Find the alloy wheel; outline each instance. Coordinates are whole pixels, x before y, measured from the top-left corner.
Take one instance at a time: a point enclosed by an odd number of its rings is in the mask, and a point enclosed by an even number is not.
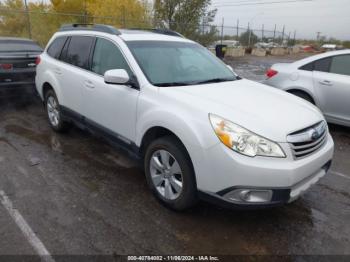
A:
[[[53,96],[49,96],[47,99],[47,110],[49,119],[51,124],[56,127],[57,126],[59,125],[60,117],[59,106],[57,101]]]
[[[150,172],[152,181],[159,194],[168,200],[173,200],[177,199],[180,195],[182,191],[183,187],[183,177],[181,168],[178,162],[175,157],[165,150],[156,150],[150,159]]]

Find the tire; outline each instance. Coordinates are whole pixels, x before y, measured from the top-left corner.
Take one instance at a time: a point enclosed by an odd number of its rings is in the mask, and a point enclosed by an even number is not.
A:
[[[164,205],[169,208],[177,211],[181,211],[189,208],[195,205],[197,201],[197,189],[195,177],[191,161],[185,148],[175,137],[168,136],[157,139],[150,144],[146,150],[144,162],[145,173],[148,185],[158,200]]]
[[[311,96],[306,93],[302,91],[292,91],[288,92],[303,99],[315,105],[315,103]]]
[[[70,123],[63,120],[62,117],[61,108],[58,101],[57,97],[54,91],[51,89],[52,90],[48,90],[45,94],[45,107],[47,114],[48,120],[51,127],[55,132],[65,132],[69,129],[70,125]]]

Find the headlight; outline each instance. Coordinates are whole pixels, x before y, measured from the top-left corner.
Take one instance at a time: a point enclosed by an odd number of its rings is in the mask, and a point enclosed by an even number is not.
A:
[[[258,156],[276,157],[281,158],[285,157],[284,152],[278,144],[260,136],[251,132],[244,128],[220,117],[209,113],[209,118],[212,126],[216,134],[222,143],[231,149],[237,152],[251,157]]]

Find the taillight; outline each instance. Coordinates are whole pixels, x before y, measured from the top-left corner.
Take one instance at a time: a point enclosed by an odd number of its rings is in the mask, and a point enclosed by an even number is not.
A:
[[[39,55],[36,59],[35,64],[38,65],[40,64],[41,60],[40,56]]]
[[[13,68],[13,64],[0,64],[0,68],[4,70],[9,70]]]
[[[267,70],[266,75],[268,78],[272,78],[274,76],[278,74],[278,71],[274,70],[270,68],[270,69]]]

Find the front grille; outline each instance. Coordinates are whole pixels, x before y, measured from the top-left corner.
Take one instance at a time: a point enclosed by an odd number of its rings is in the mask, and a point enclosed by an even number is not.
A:
[[[327,135],[328,133],[327,124],[323,121],[304,129],[300,131],[295,132],[287,136],[287,140],[290,145],[295,159],[301,159],[313,154],[324,146],[327,140]]]

